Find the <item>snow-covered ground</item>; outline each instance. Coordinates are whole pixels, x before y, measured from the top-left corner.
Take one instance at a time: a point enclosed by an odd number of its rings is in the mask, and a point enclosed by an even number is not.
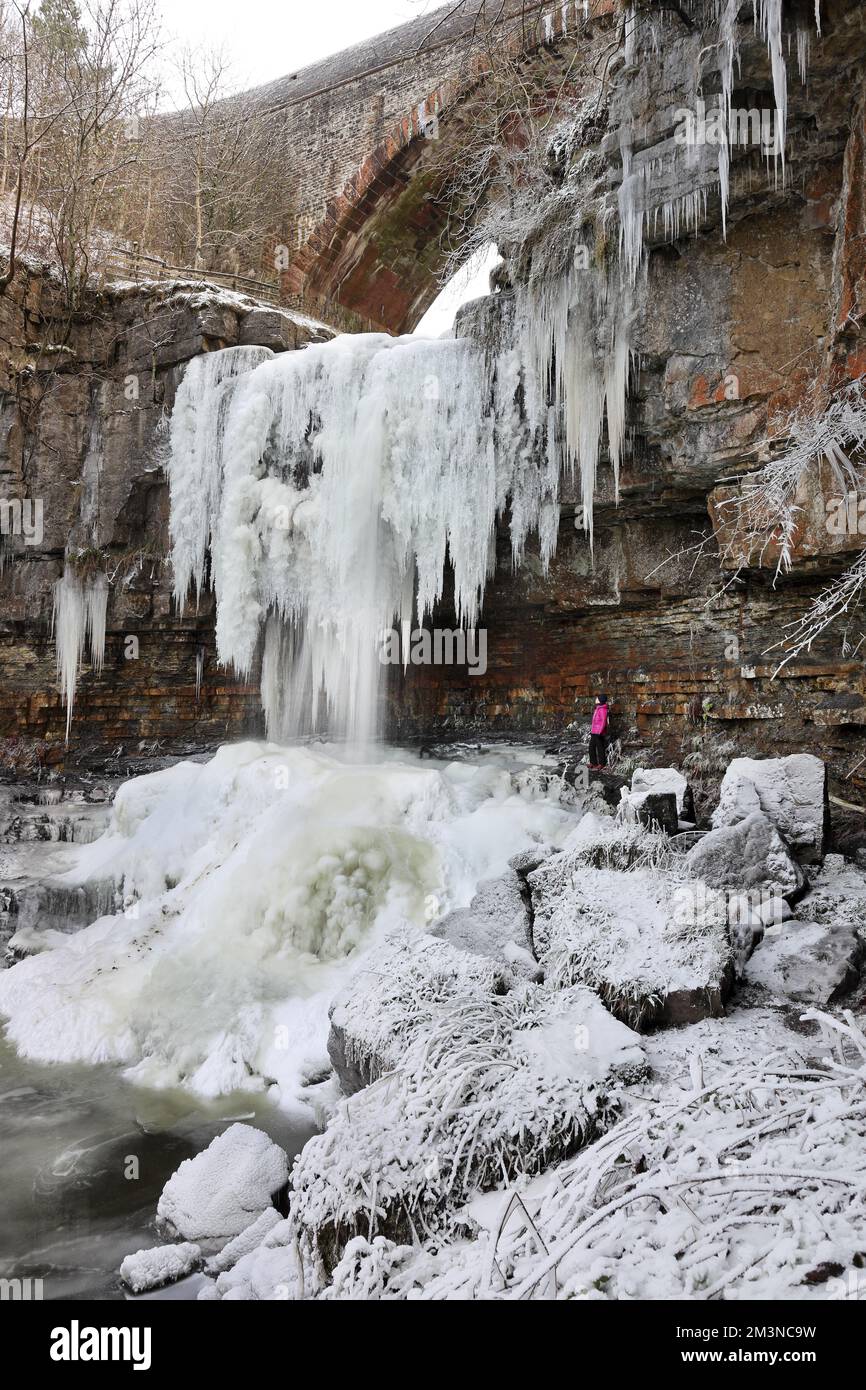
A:
[[[10,1041],[33,1062],[112,1063],[136,1086],[207,1100],[251,1092],[257,1108],[318,1129],[291,1164],[260,1125],[235,1124],[172,1176],[153,1207],[150,1244],[124,1253],[123,1285],[148,1296],[176,1282],[176,1293],[205,1299],[368,1298],[837,1298],[857,1296],[866,1237],[866,1041],[858,982],[866,953],[866,873],[834,854],[808,863],[784,900],[772,865],[756,854],[744,893],[740,865],[716,857],[713,872],[733,874],[734,890],[708,886],[663,832],[635,823],[627,797],[620,819],[563,781],[549,758],[508,745],[446,762],[386,748],[375,762],[358,762],[336,745],[244,743],[122,784],[100,839],[64,845],[49,901],[111,889],[117,909],[72,933],[31,925],[13,947],[26,956],[0,976],[0,1004]],[[752,793],[723,801],[705,841],[765,814],[773,826],[790,813],[790,797],[752,809]],[[816,826],[823,790],[812,761],[780,770],[800,788],[803,826]],[[753,784],[779,770],[749,767]],[[813,835],[800,852],[818,853]]]

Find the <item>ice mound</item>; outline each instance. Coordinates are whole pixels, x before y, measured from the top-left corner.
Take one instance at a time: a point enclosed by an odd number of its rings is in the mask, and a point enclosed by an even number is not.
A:
[[[101,840],[76,848],[75,868],[62,879],[67,886],[113,880],[126,906],[0,974],[0,1011],[8,1017],[8,1037],[24,1054],[46,1061],[114,1062],[124,1065],[133,1081],[152,1086],[181,1086],[208,1097],[277,1084],[286,1103],[327,1065],[328,1004],[370,947],[407,923],[420,932],[434,916],[469,904],[480,881],[507,872],[509,858],[541,840],[557,843],[574,824],[574,813],[554,803],[516,795],[507,768],[492,757],[482,767],[412,760],[389,753],[376,764],[348,763],[329,749],[249,743],[224,747],[208,763],[188,762],[128,782],[118,792],[108,832]]]

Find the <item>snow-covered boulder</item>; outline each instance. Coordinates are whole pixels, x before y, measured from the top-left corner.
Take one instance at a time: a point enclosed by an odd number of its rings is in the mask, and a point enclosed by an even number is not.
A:
[[[286,1301],[301,1299],[305,1294],[303,1274],[298,1257],[296,1230],[291,1219],[279,1219],[256,1245],[240,1256],[231,1268],[220,1273],[214,1284],[197,1295],[201,1301]]]
[[[459,999],[468,1007],[482,1007],[492,995],[503,993],[509,982],[505,964],[453,947],[452,943],[429,936],[397,931],[376,951],[371,953],[350,984],[339,993],[331,1005],[328,1051],[344,1093],[349,1096],[399,1065],[407,1046]]]
[[[555,990],[529,983],[496,993],[486,960],[471,970],[472,959],[442,941],[426,937],[385,942],[370,958],[364,986],[348,1019],[355,1063],[370,1074],[372,1057],[390,1059],[388,1070],[340,1106],[325,1132],[308,1142],[293,1169],[292,1217],[298,1222],[304,1248],[331,1270],[347,1242],[359,1234],[411,1240],[413,1229],[433,1228],[466,1194],[523,1174],[534,1174],[571,1152],[606,1126],[616,1109],[614,1089],[619,1078],[634,1079],[646,1069],[638,1036],[610,1015],[593,991],[579,986]]]
[[[520,852],[509,860],[509,867],[515,871],[522,881],[556,851],[552,845],[540,844]]]
[[[757,949],[745,968],[746,982],[762,986],[774,995],[804,1003],[825,1006],[843,996],[858,982],[866,954],[866,949],[855,931],[845,926],[836,927],[803,921],[790,921],[776,934],[769,935]]]
[[[184,1242],[143,1249],[128,1256],[122,1262],[120,1268],[120,1279],[135,1295],[163,1287],[189,1275],[197,1269],[201,1261],[202,1249],[195,1243]]]
[[[684,858],[689,871],[713,888],[739,890],[765,889],[769,894],[786,898],[796,896],[805,886],[805,875],[769,818],[760,811],[755,811],[735,824],[720,826],[701,838]]]
[[[733,981],[732,955],[723,894],[707,892],[703,884],[692,882],[669,870],[649,867],[624,871],[575,865],[572,855],[562,854],[541,867],[529,878],[534,914],[533,935],[536,954],[546,971],[546,981],[563,987],[580,981],[597,990],[613,1014],[635,1028],[683,1023],[721,1014]]]
[[[512,867],[505,874],[482,882],[467,908],[454,910],[435,922],[429,929],[431,935],[449,942],[457,948],[493,958],[501,958],[507,947],[516,946],[527,952],[531,946],[529,912],[521,878]]]
[[[820,759],[807,753],[775,759],[736,758],[730,764],[721,783],[719,804],[712,816],[713,827],[736,825],[757,812],[762,812],[778,830],[801,862],[810,863],[820,861],[825,849],[828,808],[826,767]]]
[[[285,1152],[263,1132],[247,1125],[235,1123],[218,1136],[203,1152],[183,1162],[166,1184],[158,1203],[157,1214],[186,1240],[224,1240],[239,1234],[272,1205],[272,1198],[288,1181],[288,1164]]]
[[[678,819],[693,823],[695,819],[693,795],[687,780],[678,769],[671,767],[666,768],[638,768],[633,771],[630,790],[623,789],[622,799],[639,812],[648,797],[652,796],[674,794]]]

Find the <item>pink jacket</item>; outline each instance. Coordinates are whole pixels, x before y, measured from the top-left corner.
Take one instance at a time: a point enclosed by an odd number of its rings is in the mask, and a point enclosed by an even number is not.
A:
[[[608,721],[608,705],[597,705],[594,710],[591,727],[591,735],[600,735],[604,733],[607,727]]]

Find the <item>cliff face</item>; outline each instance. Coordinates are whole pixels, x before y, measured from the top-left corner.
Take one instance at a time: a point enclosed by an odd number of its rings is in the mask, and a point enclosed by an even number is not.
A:
[[[168,418],[185,364],[197,354],[240,344],[261,344],[277,351],[292,350],[331,332],[300,316],[260,307],[241,296],[221,294],[201,285],[121,286],[91,296],[85,311],[70,318],[64,311],[61,288],[44,269],[22,267],[0,304],[0,494],[3,501],[3,561],[0,589],[0,750],[10,765],[79,760],[123,771],[152,754],[191,751],[260,729],[259,687],[240,683],[217,665],[214,654],[212,595],[179,617],[171,602],[172,578],[168,561],[168,485],[162,469]],[[85,665],[79,682],[68,749],[65,745],[66,718],[58,688],[51,631],[54,583],[63,572],[66,547],[110,579],[105,666],[97,675]]]
[[[826,463],[813,470],[800,489],[791,571],[776,576],[777,550],[770,530],[761,553],[731,532],[732,511],[721,506],[783,444],[781,423],[796,409],[818,416],[839,387],[860,377],[866,365],[861,327],[864,275],[864,68],[866,33],[861,5],[823,5],[823,38],[813,36],[808,82],[802,86],[788,52],[790,103],[785,177],[755,149],[732,150],[731,196],[725,240],[718,191],[711,188],[692,234],[664,237],[664,211],[648,219],[646,278],[634,337],[635,371],[626,414],[630,443],[623,466],[620,506],[615,506],[610,468],[600,469],[593,552],[575,525],[574,504],[564,506],[558,546],[549,574],[531,560],[514,574],[504,537],[481,619],[488,632],[488,669],[483,679],[460,668],[416,668],[395,682],[393,709],[399,728],[441,737],[444,730],[521,729],[548,734],[587,720],[594,693],[604,689],[614,701],[616,726],[626,739],[680,757],[691,750],[712,759],[711,743],[765,755],[806,747],[829,759],[841,798],[858,802],[866,791],[866,699],[862,604],[781,669],[780,641],[824,587],[863,551],[865,526],[827,526],[840,482]],[[700,36],[669,29],[661,57],[634,76],[635,161],[662,170],[673,146],[678,108],[689,107]],[[745,34],[731,105],[773,112],[775,103],[767,51],[759,34]],[[513,309],[508,289],[463,313],[461,330],[486,342],[496,339]],[[681,217],[698,184],[681,173],[661,191],[673,215]],[[612,188],[623,178],[616,134],[600,146]]]
[[[859,527],[830,530],[825,523],[837,480],[823,467],[802,491],[791,572],[776,576],[772,535],[761,554],[740,553],[722,505],[771,454],[783,420],[795,406],[819,415],[834,391],[866,369],[860,318],[866,283],[866,86],[866,19],[857,3],[824,4],[822,39],[813,36],[808,81],[801,86],[789,53],[790,106],[785,177],[755,149],[734,150],[726,239],[717,189],[698,202],[697,227],[675,239],[664,235],[664,216],[648,219],[645,277],[632,343],[635,364],[627,409],[628,441],[617,506],[609,466],[600,468],[593,550],[575,524],[576,496],[566,488],[557,552],[548,573],[532,554],[516,573],[504,534],[482,614],[487,636],[487,673],[446,666],[411,668],[390,686],[391,733],[409,739],[522,732],[547,737],[584,724],[597,689],[612,696],[617,731],[637,749],[713,761],[713,746],[767,755],[805,747],[829,760],[837,797],[856,804],[866,797],[866,699],[862,605],[781,670],[778,643],[830,580],[863,550]],[[87,313],[65,321],[58,285],[34,269],[22,271],[0,304],[2,497],[43,500],[42,537],[7,535],[0,587],[0,733],[12,762],[35,741],[41,758],[111,762],[121,770],[154,751],[180,753],[261,730],[258,687],[234,681],[214,660],[212,598],[180,617],[173,611],[167,549],[167,487],[161,467],[167,417],[184,364],[198,353],[242,343],[290,350],[329,331],[299,318],[189,286],[116,290],[92,298]],[[94,557],[111,578],[105,668],[81,674],[68,754],[50,630],[52,593],[67,545]],[[700,34],[670,20],[658,61],[627,69],[637,165],[662,166],[704,54]],[[745,34],[732,105],[773,111],[775,102],[768,56],[760,35]],[[500,341],[514,308],[509,288],[463,311],[461,331],[484,342]],[[622,182],[621,145],[611,122],[593,157],[612,191]],[[664,190],[672,216],[693,196],[696,185],[684,176]],[[446,602],[438,621],[454,625]]]

